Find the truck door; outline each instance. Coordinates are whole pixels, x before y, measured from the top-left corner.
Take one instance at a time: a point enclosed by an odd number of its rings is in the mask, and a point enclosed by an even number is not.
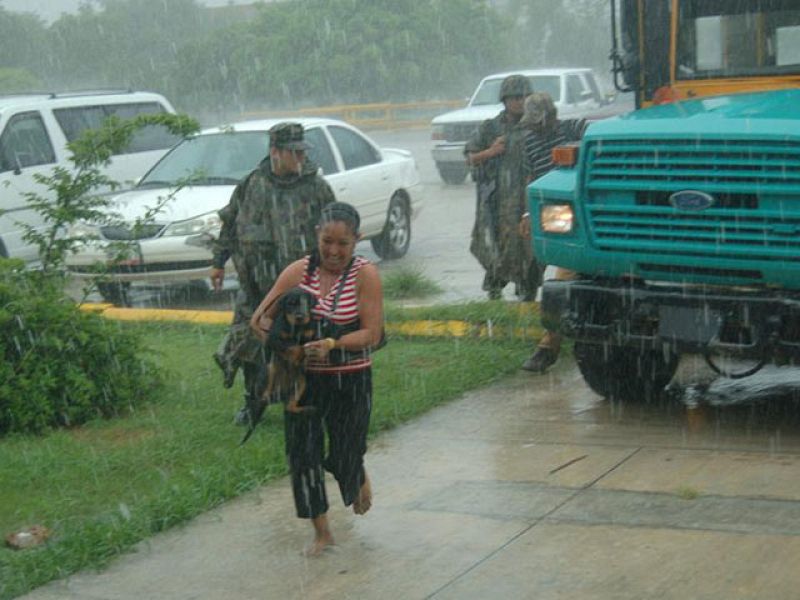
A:
[[[567,76],[566,87],[566,102],[569,107],[570,111],[581,112],[592,111],[600,106],[600,99],[595,96],[595,92],[591,87],[582,74],[571,74]]]

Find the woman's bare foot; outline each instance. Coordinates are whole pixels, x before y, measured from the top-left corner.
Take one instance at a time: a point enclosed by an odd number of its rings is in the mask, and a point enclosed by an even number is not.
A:
[[[312,519],[312,525],[314,526],[315,534],[313,542],[303,550],[304,555],[308,557],[316,557],[321,555],[326,549],[335,545],[334,539],[330,531],[328,523],[327,515],[324,514]]]
[[[304,549],[303,554],[307,557],[311,558],[319,556],[329,548],[335,547],[335,543],[333,537],[329,534],[321,538],[316,536],[311,544]]]
[[[358,498],[353,503],[353,512],[358,515],[364,515],[371,507],[372,499],[371,484],[368,476],[365,470],[364,477],[364,481],[359,492]]]

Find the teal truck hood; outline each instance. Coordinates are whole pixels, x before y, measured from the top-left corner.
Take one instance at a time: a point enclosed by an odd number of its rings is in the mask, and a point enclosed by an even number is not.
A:
[[[587,132],[585,139],[624,137],[647,137],[668,135],[672,137],[700,136],[707,137],[723,136],[727,138],[772,135],[782,138],[800,135],[800,88],[778,91],[710,97],[667,104],[633,112],[617,117],[593,123]],[[667,127],[666,120],[671,121]]]
[[[652,280],[722,285],[752,285],[800,289],[800,89],[712,97],[649,108],[592,124],[583,139],[577,168],[556,170],[533,182],[528,188],[535,252],[539,260],[595,276],[616,277],[627,275]],[[575,228],[567,234],[543,232],[539,216],[540,205],[571,203],[575,211]]]

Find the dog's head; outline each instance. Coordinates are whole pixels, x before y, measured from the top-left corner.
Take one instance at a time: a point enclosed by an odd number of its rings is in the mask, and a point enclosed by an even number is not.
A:
[[[291,289],[281,296],[278,304],[279,310],[285,317],[288,323],[294,326],[301,326],[310,323],[312,317],[311,310],[316,303],[316,299],[313,294],[298,287]]]

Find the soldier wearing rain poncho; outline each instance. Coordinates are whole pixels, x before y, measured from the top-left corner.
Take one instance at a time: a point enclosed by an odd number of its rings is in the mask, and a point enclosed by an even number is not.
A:
[[[215,355],[215,359],[223,371],[225,387],[231,387],[238,368],[243,370],[245,387],[245,406],[236,418],[239,424],[248,424],[266,383],[269,352],[248,326],[251,316],[285,266],[309,253],[316,243],[315,225],[319,222],[322,207],[335,200],[332,190],[318,172],[317,166],[305,159],[305,152],[310,146],[305,142],[302,125],[295,123],[280,123],[270,130],[269,156],[235,188],[228,205],[219,212],[222,223],[220,235],[214,244],[211,279],[214,290],[221,290],[224,277],[224,266],[229,258],[233,259],[240,287],[236,299],[233,322]]]
[[[531,93],[530,81],[522,75],[513,75],[503,79],[499,96],[505,107],[495,118],[485,120],[465,148],[468,163],[472,168],[477,187],[476,217],[471,240],[470,250],[486,271],[482,287],[492,300],[501,298],[503,288],[510,282],[515,282],[517,295],[524,300],[533,300],[539,280],[539,271],[529,249],[530,244],[519,234],[519,220],[525,209],[525,190],[528,180],[524,158],[524,132],[520,131],[519,121],[523,114],[524,99]]]

